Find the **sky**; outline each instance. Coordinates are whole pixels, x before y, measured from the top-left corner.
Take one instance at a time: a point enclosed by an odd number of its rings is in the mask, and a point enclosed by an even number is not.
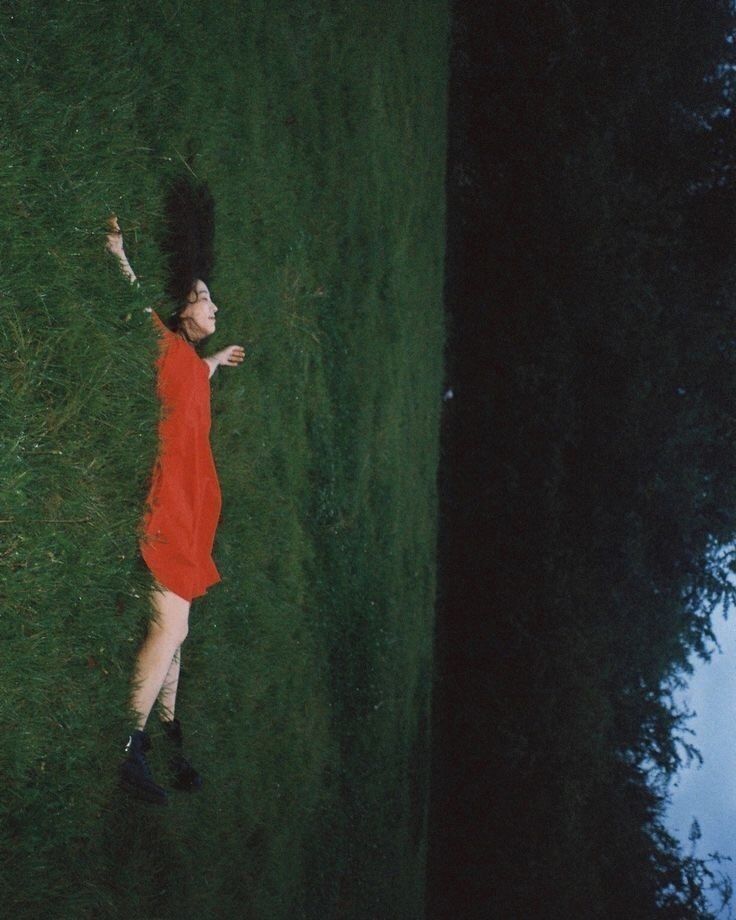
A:
[[[682,841],[686,852],[691,848],[688,837],[693,818],[697,818],[702,836],[696,846],[695,855],[702,858],[715,851],[734,860],[711,868],[729,875],[736,887],[736,611],[732,610],[725,621],[721,610],[713,615],[712,625],[722,652],[715,651],[709,664],[694,658],[695,670],[689,681],[689,687],[675,698],[697,714],[687,724],[696,734],[687,738],[700,752],[703,758],[702,767],[693,759],[691,766],[682,769],[670,789],[672,799],[668,823],[671,832]]]

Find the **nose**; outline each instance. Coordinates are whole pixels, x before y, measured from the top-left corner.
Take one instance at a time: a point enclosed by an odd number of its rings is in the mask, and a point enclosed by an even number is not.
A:
[[[213,301],[212,306],[213,311],[215,314],[218,310],[218,308]]]

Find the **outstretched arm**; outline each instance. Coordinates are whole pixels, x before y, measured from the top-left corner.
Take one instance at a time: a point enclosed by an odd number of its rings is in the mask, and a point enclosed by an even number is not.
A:
[[[107,220],[108,231],[106,239],[106,249],[116,257],[119,261],[121,270],[132,284],[137,280],[134,272],[128,261],[124,248],[122,235],[116,215],[112,214]]]
[[[245,355],[245,351],[243,347],[238,345],[231,345],[209,357],[203,358],[209,367],[209,376],[211,377],[219,365],[235,367],[243,362]]]

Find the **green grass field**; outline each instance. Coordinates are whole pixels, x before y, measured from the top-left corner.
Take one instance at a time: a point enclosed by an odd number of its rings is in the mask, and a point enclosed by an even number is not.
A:
[[[448,12],[445,0],[373,2],[77,2],[17,0],[0,11],[0,419],[0,888],[4,910],[18,918],[416,918],[423,916],[435,577],[437,440],[442,378],[445,124]],[[178,706],[192,762],[207,776],[201,795],[178,794],[166,810],[138,804],[116,790],[116,772],[128,728],[126,706],[133,662],[147,619],[147,572],[137,558],[136,532],[155,451],[154,336],[141,308],[162,302],[163,265],[159,250],[163,183],[186,162],[212,188],[217,208],[217,273],[211,288],[220,310],[212,351],[236,341],[248,349],[244,367],[218,370],[212,381],[213,445],[225,501],[214,554],[224,580],[193,605]],[[117,212],[141,289],[129,288],[104,249],[104,220]],[[163,776],[161,744],[153,720],[153,774]]]

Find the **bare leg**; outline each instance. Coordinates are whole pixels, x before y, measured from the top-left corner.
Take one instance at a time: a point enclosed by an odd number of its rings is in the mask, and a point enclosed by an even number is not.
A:
[[[180,670],[180,648],[178,648],[175,653],[161,689],[158,699],[160,711],[160,716],[163,721],[170,721],[174,719],[176,698],[178,686]]]
[[[173,660],[187,635],[190,602],[155,583],[152,595],[154,614],[145,640],[138,654],[131,698],[132,709],[138,716],[136,728],[143,730],[156,698],[159,694],[172,666]]]

